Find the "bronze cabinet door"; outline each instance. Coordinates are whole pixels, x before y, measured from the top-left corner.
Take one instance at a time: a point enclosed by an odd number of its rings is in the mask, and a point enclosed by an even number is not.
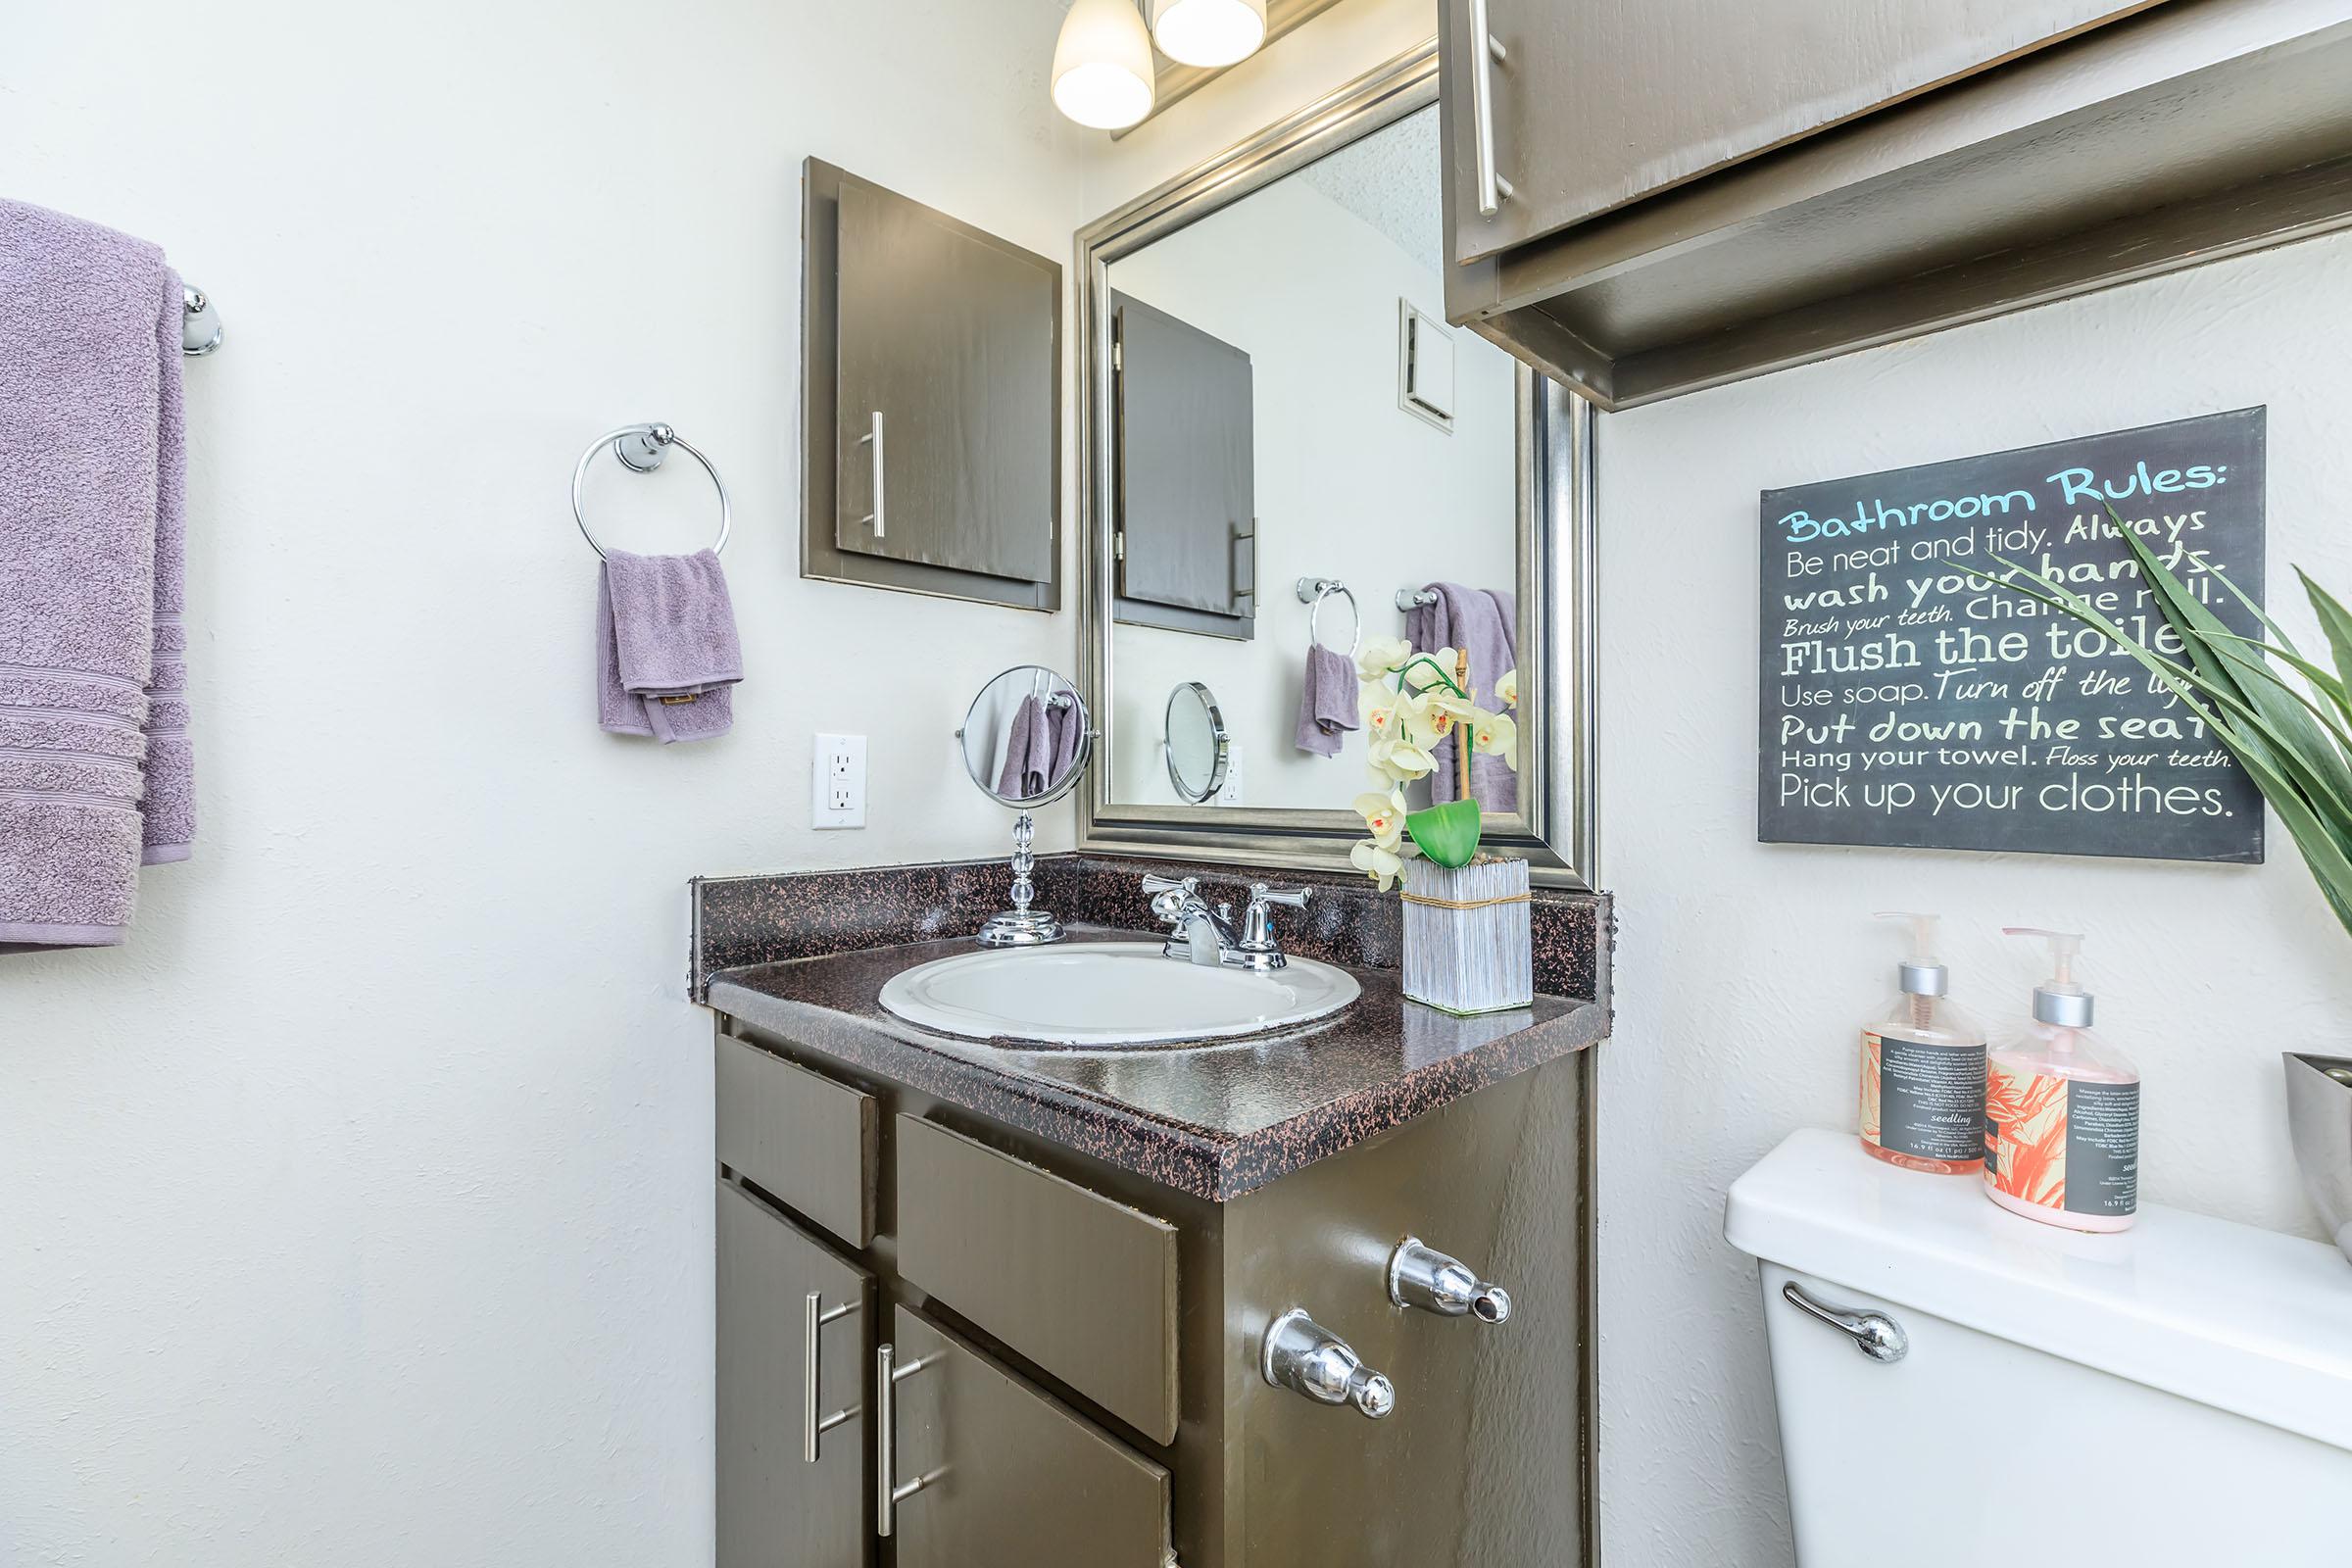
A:
[[[878,1452],[877,1507],[881,1486],[919,1486],[892,1506],[888,1521],[898,1568],[1035,1568],[1063,1564],[1099,1568],[1165,1568],[1170,1553],[1168,1471],[1140,1456],[913,1311],[900,1306],[893,1316],[893,1420],[876,1424],[891,1439],[888,1453]]]
[[[841,550],[1026,582],[1048,582],[1056,569],[1059,266],[894,192],[844,173],[839,197],[836,544]]]
[[[879,1142],[878,1102],[871,1096],[745,1042],[721,1035],[715,1043],[715,1138],[718,1161],[849,1246],[861,1249],[872,1241]]]
[[[1922,0],[1442,0],[1441,40],[1446,125],[1446,181],[1454,262],[1476,260],[1849,120],[2146,6],[2139,0],[2018,0],[1974,4]],[[1505,57],[1480,62],[1474,28],[1481,15]]]
[[[868,1543],[867,1387],[872,1361],[873,1281],[787,1218],[730,1184],[717,1188],[716,1398],[716,1568],[862,1568]],[[854,1411],[818,1434],[815,1462],[808,1460],[808,1297],[818,1297],[820,1319],[854,1303],[854,1309],[815,1326],[818,1422]]]

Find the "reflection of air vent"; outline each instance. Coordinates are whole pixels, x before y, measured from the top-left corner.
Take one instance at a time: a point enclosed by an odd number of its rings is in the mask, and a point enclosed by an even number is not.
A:
[[[1409,301],[1399,298],[1398,399],[1400,408],[1450,433],[1454,400],[1454,351],[1451,331],[1442,322],[1415,309]]]

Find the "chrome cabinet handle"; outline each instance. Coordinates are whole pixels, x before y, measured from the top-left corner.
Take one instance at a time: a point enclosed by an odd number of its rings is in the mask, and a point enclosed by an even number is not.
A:
[[[874,537],[880,539],[886,537],[886,498],[885,420],[883,411],[872,411],[870,432],[859,438],[858,444],[871,446],[871,476],[873,496],[873,510],[859,520],[871,524]]]
[[[1408,1237],[1391,1255],[1387,1278],[1389,1298],[1394,1305],[1414,1307],[1446,1317],[1471,1316],[1490,1326],[1505,1323],[1513,1310],[1510,1296],[1501,1286],[1481,1280],[1459,1261]]]
[[[1821,1302],[1791,1281],[1784,1284],[1783,1298],[1802,1311],[1849,1336],[1860,1352],[1879,1363],[1889,1364],[1902,1360],[1909,1349],[1908,1336],[1899,1324],[1883,1313],[1839,1308]]]
[[[1262,1349],[1261,1372],[1268,1383],[1329,1405],[1351,1405],[1371,1420],[1385,1417],[1395,1408],[1396,1395],[1392,1381],[1364,1365],[1352,1348],[1309,1318],[1302,1309],[1294,1308],[1278,1316],[1267,1330]]]
[[[829,1310],[822,1309],[820,1292],[811,1291],[805,1297],[804,1385],[803,1418],[804,1463],[814,1464],[818,1461],[820,1435],[858,1415],[860,1409],[854,1404],[820,1418],[820,1366],[819,1349],[820,1328],[858,1311],[860,1304],[854,1299]]]
[[[887,1539],[894,1534],[896,1505],[938,1480],[945,1470],[928,1473],[903,1485],[896,1482],[895,1453],[895,1385],[935,1362],[939,1357],[919,1357],[903,1365],[897,1364],[895,1347],[884,1343],[877,1351],[874,1434],[876,1446],[876,1504],[878,1536]]]
[[[1491,32],[1487,0],[1470,0],[1471,26],[1474,58],[1471,71],[1473,133],[1480,216],[1491,219],[1498,212],[1500,201],[1514,194],[1512,185],[1497,171],[1494,147],[1493,65],[1507,61],[1507,49]]]

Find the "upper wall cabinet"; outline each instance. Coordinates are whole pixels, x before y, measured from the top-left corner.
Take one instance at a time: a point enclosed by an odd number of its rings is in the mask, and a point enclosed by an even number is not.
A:
[[[1253,635],[1255,585],[1252,368],[1248,353],[1171,315],[1113,289],[1111,313],[1115,487],[1114,547],[1118,621],[1246,639]]]
[[[1448,313],[1605,408],[1631,406],[2343,224],[2352,204],[2352,0],[1683,0],[1558,5],[1545,0],[1441,0]]]
[[[803,575],[1052,611],[1058,608],[1059,266],[925,206],[811,158],[805,167]]]

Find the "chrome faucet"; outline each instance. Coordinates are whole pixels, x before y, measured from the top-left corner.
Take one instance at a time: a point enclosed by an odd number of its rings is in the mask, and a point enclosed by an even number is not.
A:
[[[1263,882],[1251,884],[1250,901],[1237,935],[1230,903],[1211,907],[1200,895],[1197,877],[1173,878],[1149,873],[1142,878],[1143,889],[1152,895],[1153,915],[1175,927],[1163,949],[1163,956],[1205,966],[1236,966],[1263,972],[1285,967],[1287,960],[1273,933],[1271,909],[1275,905],[1301,908],[1311,896],[1305,888],[1278,890]]]

